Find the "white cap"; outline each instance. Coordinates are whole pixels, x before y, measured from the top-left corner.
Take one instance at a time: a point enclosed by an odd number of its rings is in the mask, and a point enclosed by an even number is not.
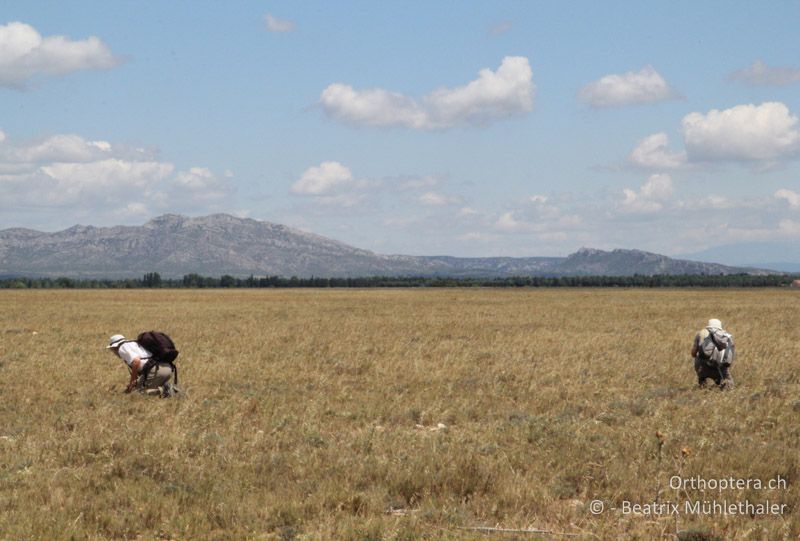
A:
[[[722,324],[720,320],[718,319],[710,319],[707,324],[707,328],[722,329]]]
[[[119,346],[124,340],[125,342],[125,338],[123,335],[119,334],[114,334],[116,335],[111,336],[109,340],[109,345],[105,347],[107,348],[105,349],[111,349]]]

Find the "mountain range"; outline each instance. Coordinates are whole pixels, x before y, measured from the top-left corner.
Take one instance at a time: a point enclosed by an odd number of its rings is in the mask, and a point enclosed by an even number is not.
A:
[[[501,277],[527,275],[545,276],[691,274],[767,274],[771,271],[678,259],[638,250],[601,250],[584,248],[566,257],[502,257],[464,258],[445,256],[384,255],[361,249],[321,236],[274,223],[219,214],[202,217],[190,217],[167,214],[154,219],[141,226],[94,227],[77,225],[65,230],[53,233],[17,228],[0,230],[0,276],[65,276],[81,278],[138,278],[149,272],[157,272],[166,277],[178,277],[192,273],[210,276],[263,276],[268,275],[308,277],[406,276]]]

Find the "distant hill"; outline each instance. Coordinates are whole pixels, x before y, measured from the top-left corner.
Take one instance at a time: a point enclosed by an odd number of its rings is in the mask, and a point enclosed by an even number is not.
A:
[[[701,261],[713,261],[728,265],[747,266],[772,269],[784,272],[800,272],[800,242],[747,242],[718,246],[697,252],[684,254],[679,257]]]
[[[675,259],[662,255],[639,250],[616,249],[611,251],[606,251],[588,248],[584,248],[567,257],[555,267],[557,274],[562,275],[602,275],[625,276],[636,274],[643,275],[709,274],[772,274],[772,271],[747,267],[735,267],[714,263],[702,262],[680,259]]]
[[[0,231],[0,276],[64,276],[86,278],[137,278],[148,272],[158,272],[165,277],[177,277],[192,273],[210,276],[232,275],[241,276],[258,275],[339,277],[370,276],[442,276],[481,277],[527,275],[544,276],[690,274],[767,274],[767,271],[676,259],[637,250],[619,250],[607,251],[585,248],[567,257],[487,258],[461,258],[446,256],[384,255],[356,248],[331,239],[278,224],[222,214],[193,218],[176,215],[164,215],[139,226],[94,227],[78,225],[57,233],[47,233],[26,229],[8,229]]]

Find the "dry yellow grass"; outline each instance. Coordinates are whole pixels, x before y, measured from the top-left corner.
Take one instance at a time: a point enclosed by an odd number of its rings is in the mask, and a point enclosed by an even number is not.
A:
[[[1,291],[0,307],[0,539],[355,539],[539,539],[537,534],[488,534],[460,528],[487,526],[540,529],[576,534],[575,539],[674,539],[679,531],[683,539],[797,539],[800,535],[797,507],[800,388],[797,317],[800,294],[784,290],[458,290]],[[103,348],[110,333],[132,334],[152,328],[170,332],[182,353],[178,360],[185,397],[168,400],[121,394],[128,372]],[[730,393],[697,389],[688,350],[695,332],[708,317],[718,317],[735,333],[739,357],[733,371],[738,386]],[[623,514],[621,505],[687,500],[772,501],[789,507],[774,517]],[[674,474],[687,478],[786,479],[787,487],[774,490],[675,491],[668,486]],[[589,511],[592,500],[602,500],[607,510],[596,516]]]

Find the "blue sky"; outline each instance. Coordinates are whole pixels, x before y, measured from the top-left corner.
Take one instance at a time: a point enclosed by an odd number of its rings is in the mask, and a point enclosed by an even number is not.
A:
[[[223,212],[290,225],[383,253],[474,255],[565,255],[582,246],[639,248],[673,255],[735,242],[800,243],[800,4],[736,2],[159,2],[155,2],[9,2],[0,7],[0,228],[21,226],[53,231],[78,223],[94,225],[139,224],[166,212],[196,215]]]

